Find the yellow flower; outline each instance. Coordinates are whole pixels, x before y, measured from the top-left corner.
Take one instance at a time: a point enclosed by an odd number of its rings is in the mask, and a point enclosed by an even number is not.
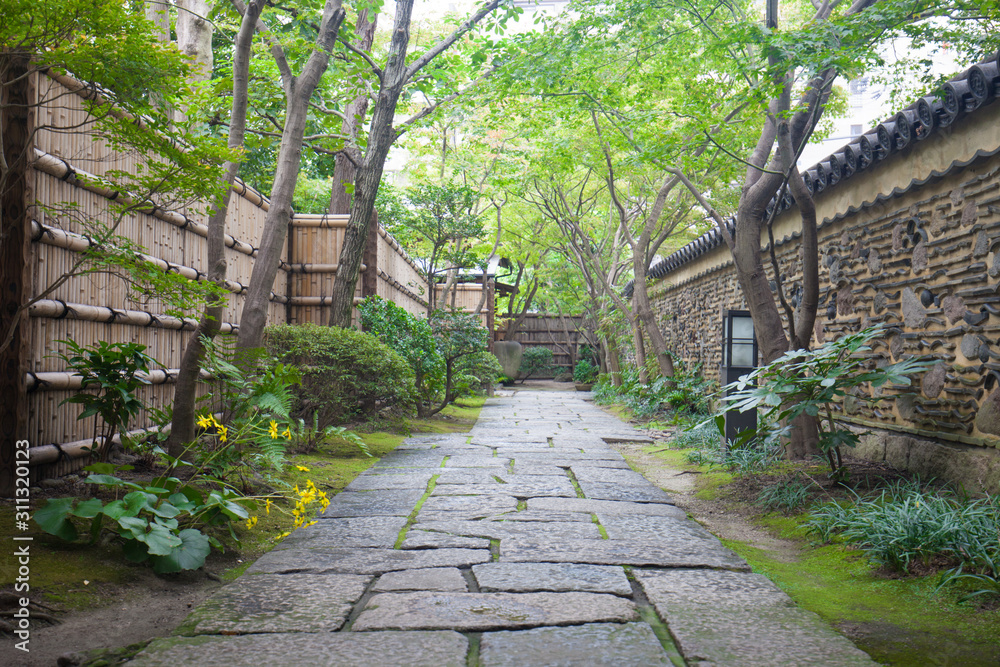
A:
[[[282,436],[286,438],[287,440],[291,440],[291,435],[290,431],[287,427],[282,433]]]
[[[226,443],[228,434],[228,428],[220,424],[216,423],[218,431],[218,435],[220,442]]]
[[[300,471],[309,471],[310,469],[305,466],[297,465],[294,467]],[[295,489],[298,493],[298,489],[296,485]],[[311,481],[308,483],[311,484]]]
[[[278,426],[276,421],[272,420],[271,419],[269,427],[269,436],[272,438],[277,438],[278,434]]]
[[[268,516],[269,514],[272,503],[273,502],[269,499],[266,500],[265,511]]]
[[[246,525],[248,529],[252,529],[257,524],[258,520],[258,516],[250,516],[246,521]]]
[[[196,422],[199,427],[203,428],[207,428],[213,424],[214,418],[210,415],[206,416],[201,416]]]

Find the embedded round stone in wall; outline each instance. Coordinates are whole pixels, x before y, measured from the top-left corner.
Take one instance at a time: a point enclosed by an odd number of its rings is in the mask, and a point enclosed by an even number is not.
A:
[[[854,294],[851,289],[850,285],[846,285],[838,290],[837,297],[837,310],[840,315],[850,315],[853,311],[855,300]]]
[[[888,302],[888,298],[886,294],[882,291],[878,291],[875,296],[873,302],[874,310],[876,314],[880,313],[886,309]]]
[[[897,335],[893,335],[890,339],[889,343],[890,347],[890,353],[895,360],[899,360],[904,350],[904,344],[902,338]]]
[[[926,308],[930,307],[934,304],[935,298],[933,293],[928,289],[923,289],[920,293],[920,301],[922,305]]]
[[[892,247],[893,251],[899,251],[903,249],[903,237],[904,229],[902,223],[898,223],[893,227],[892,234]]]
[[[855,245],[852,251],[851,256],[852,258],[857,259],[863,256],[864,251],[864,247],[860,239]]]
[[[986,256],[988,254],[990,247],[990,240],[984,231],[980,230],[976,237],[973,248],[973,256],[978,258]]]
[[[962,339],[960,348],[964,356],[970,360],[977,360],[980,354],[980,348],[982,345],[982,341],[974,334],[965,334]]]
[[[872,248],[869,254],[867,263],[869,270],[872,275],[878,275],[882,273],[882,260],[876,248]]]
[[[843,401],[844,409],[846,413],[850,415],[854,415],[858,414],[859,410],[858,400],[855,396],[849,395],[845,395]]]
[[[841,266],[839,260],[836,258],[834,258],[829,267],[829,281],[834,284],[839,283],[841,272]]]
[[[992,277],[997,277],[1000,273],[1000,252],[996,252],[992,264],[988,271],[989,275]]]
[[[964,200],[964,188],[960,186],[953,189],[950,193],[950,199],[953,206],[957,208]]]
[[[975,202],[969,201],[964,207],[962,211],[961,224],[964,226],[969,226],[978,221],[978,207]]]
[[[993,435],[1000,435],[1000,387],[996,387],[991,393],[981,404],[976,417],[975,424],[979,431]]]
[[[939,396],[942,391],[946,377],[946,364],[940,363],[932,367],[930,371],[926,373],[921,382],[921,388],[925,396],[929,398],[935,398]]]
[[[844,231],[840,238],[840,244],[843,248],[847,248],[850,244],[850,236],[848,232]]]
[[[926,322],[926,311],[920,300],[910,287],[906,287],[903,291],[902,296],[902,308],[904,320],[907,327],[914,328],[922,328]]]
[[[952,295],[946,297],[941,300],[941,306],[950,323],[953,324],[962,319],[966,312],[966,305],[962,297]]]
[[[920,273],[927,267],[928,257],[927,247],[922,239],[914,248],[911,258],[911,266],[914,273]]]
[[[896,407],[901,417],[907,421],[912,421],[921,417],[915,408],[915,394],[900,394],[895,397]]]
[[[821,344],[825,343],[825,326],[821,320],[817,319],[814,325],[814,330],[815,338],[818,344]]]

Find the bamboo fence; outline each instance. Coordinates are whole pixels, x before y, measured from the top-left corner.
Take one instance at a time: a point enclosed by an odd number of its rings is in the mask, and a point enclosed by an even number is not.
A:
[[[29,308],[27,367],[28,414],[26,438],[32,446],[32,480],[63,475],[86,464],[79,442],[91,442],[96,418],[77,419],[81,407],[63,402],[80,389],[80,377],[71,374],[56,354],[64,350],[59,340],[71,340],[85,347],[102,341],[142,343],[158,366],[138,392],[138,398],[155,409],[167,408],[173,399],[173,383],[189,333],[197,321],[167,314],[165,304],[155,295],[136,297],[119,278],[105,272],[74,275]],[[92,91],[67,77],[37,75],[35,159],[30,172],[36,202],[31,221],[30,294],[35,298],[76,266],[82,252],[92,245],[85,221],[112,222],[111,202],[125,202],[127,197],[102,185],[102,178],[112,170],[134,173],[140,161],[138,156],[115,151],[98,133],[83,101]],[[327,323],[334,278],[347,224],[347,216],[296,215],[292,217],[281,266],[274,285],[268,323]],[[162,269],[197,281],[205,277],[207,215],[204,202],[169,202],[150,210],[134,210],[123,216],[116,232],[143,247],[143,259]],[[269,203],[261,194],[239,181],[234,186],[226,223],[227,288],[231,294],[223,316],[222,336],[235,334],[237,326]],[[390,235],[380,228],[375,238],[377,265],[361,267],[378,275],[376,293],[415,314],[425,313],[426,285],[416,265]],[[462,286],[460,306],[477,305],[480,292]],[[154,427],[147,411],[128,427],[141,430]],[[355,299],[362,297],[361,279]]]
[[[583,331],[584,321],[582,316],[563,316],[540,313],[529,313],[515,335],[514,340],[521,343],[523,347],[545,347],[553,351],[553,372],[548,374],[539,374],[532,377],[554,377],[562,373],[571,373],[579,356],[579,347],[587,342],[586,336]]]

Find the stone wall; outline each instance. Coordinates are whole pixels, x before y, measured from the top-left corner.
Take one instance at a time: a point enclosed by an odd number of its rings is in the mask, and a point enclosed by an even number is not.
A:
[[[857,453],[926,475],[953,480],[974,489],[1000,491],[1000,259],[1000,103],[994,102],[964,116],[960,121],[887,156],[864,172],[816,194],[820,232],[821,294],[813,346],[880,322],[891,328],[866,356],[870,365],[886,364],[911,355],[929,355],[938,361],[910,387],[892,386],[881,389],[877,405],[849,399],[841,407],[841,419],[869,433]],[[655,308],[676,352],[689,362],[703,362],[705,375],[718,376],[723,309],[747,307],[738,288],[731,256],[724,243],[716,246],[678,263],[651,287]],[[798,251],[798,211],[793,207],[779,215],[775,223],[776,253],[787,298],[792,299],[802,283]],[[769,251],[763,260],[773,280]]]

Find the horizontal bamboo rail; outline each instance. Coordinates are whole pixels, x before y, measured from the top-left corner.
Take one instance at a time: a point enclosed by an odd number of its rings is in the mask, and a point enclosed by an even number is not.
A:
[[[38,391],[71,391],[83,389],[83,377],[79,374],[63,371],[43,372],[35,373],[30,371],[27,375],[27,393]],[[176,368],[170,369],[157,369],[146,373],[140,372],[136,374],[145,384],[156,385],[173,383],[180,370]],[[212,379],[212,375],[202,369],[200,379],[204,381]]]
[[[35,148],[36,159],[32,166],[42,172],[124,205],[135,204],[129,197],[102,184],[102,179],[72,165],[62,158],[45,153]],[[138,212],[146,213],[175,226],[190,231],[203,238],[207,238],[208,232],[207,225],[194,221],[181,213],[160,208],[154,205],[146,207],[137,207]],[[255,258],[258,251],[253,245],[237,239],[227,233],[225,237],[225,246]],[[256,191],[241,183],[233,188],[238,194],[251,193],[261,197]]]
[[[109,307],[75,303],[68,303],[60,300],[44,299],[36,302],[29,307],[29,314],[33,317],[56,319],[66,318],[86,321],[128,325],[140,327],[154,327],[177,330],[192,330],[196,328],[198,320],[190,318],[183,318],[162,314],[156,314],[144,311],[114,309]],[[238,325],[224,321],[220,326],[220,334],[231,334],[238,331]]]

